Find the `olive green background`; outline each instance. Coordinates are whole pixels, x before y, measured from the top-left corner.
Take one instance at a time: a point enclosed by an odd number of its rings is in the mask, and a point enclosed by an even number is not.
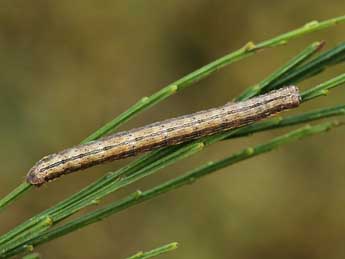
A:
[[[267,39],[315,19],[322,20],[344,14],[345,1],[308,0],[304,1],[212,1],[208,0],[92,1],[14,1],[0,2],[0,166],[0,195],[4,196],[23,180],[28,169],[42,156],[76,144],[97,128],[126,109],[143,96],[149,95],[171,82],[252,40],[256,42]],[[103,221],[37,248],[44,258],[124,258],[140,250],[147,250],[176,240],[181,244],[178,250],[162,257],[186,259],[233,258],[239,259],[254,258],[345,258],[345,177],[344,146],[345,130],[341,128],[324,135],[317,136],[225,169],[194,184],[182,188],[113,216]],[[137,117],[120,129],[126,129],[163,119],[223,104],[229,101],[246,87],[262,79],[280,65],[315,40],[326,40],[329,48],[344,40],[345,25],[339,26],[295,40],[289,45],[261,52],[255,56],[234,64],[172,97]],[[0,232],[3,233],[26,219],[72,194],[110,170],[114,170],[128,163],[127,159],[68,176],[41,188],[33,190],[0,214]],[[105,199],[101,205],[139,189],[145,189],[212,159],[220,159],[244,147],[255,145],[287,131],[284,129],[215,145],[198,154]],[[304,105],[299,111],[336,104],[344,104],[345,89],[336,89],[328,96]],[[345,66],[341,65],[299,86],[305,89],[343,72]]]

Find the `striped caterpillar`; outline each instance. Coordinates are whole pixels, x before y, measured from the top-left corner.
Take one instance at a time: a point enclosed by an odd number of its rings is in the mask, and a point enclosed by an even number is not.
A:
[[[110,135],[88,143],[75,146],[47,156],[38,161],[31,169],[27,175],[27,182],[33,185],[39,186],[60,176],[80,170],[109,161],[120,159],[136,155],[136,154],[153,150],[158,148],[177,144],[232,129],[238,128],[260,120],[287,109],[297,107],[300,103],[301,98],[297,87],[293,86],[289,86],[242,102],[233,103],[229,103],[223,106],[179,117],[158,122],[142,127]]]

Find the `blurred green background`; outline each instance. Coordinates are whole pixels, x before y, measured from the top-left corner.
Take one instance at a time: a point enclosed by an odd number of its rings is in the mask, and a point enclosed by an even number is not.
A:
[[[1,1],[0,6],[0,73],[1,77],[0,112],[1,123],[0,132],[1,145],[0,154],[0,195],[4,196],[23,180],[28,169],[42,156],[76,144],[97,128],[127,108],[141,97],[149,95],[167,84],[252,40],[257,42],[292,29],[314,19],[322,20],[344,14],[345,4],[343,0],[325,2],[320,0],[284,1],[167,0],[135,1],[71,1]],[[338,129],[325,135],[314,137],[226,169],[200,181],[115,215],[101,222],[39,247],[44,258],[124,258],[142,249],[147,250],[172,241],[180,242],[179,249],[161,258],[237,258],[345,258],[345,196],[344,129]],[[231,66],[171,98],[137,117],[120,129],[126,129],[159,120],[223,104],[247,87],[263,78],[313,41],[325,39],[329,49],[344,39],[344,24],[336,27],[295,40],[286,46],[268,50]],[[127,163],[130,159],[102,166],[63,178],[39,189],[33,190],[0,215],[0,233],[5,232],[29,217],[65,198],[110,170],[114,170]],[[171,178],[210,159],[219,159],[249,145],[260,143],[288,130],[284,129],[234,141],[217,144],[186,161],[181,162],[118,193],[110,196],[105,203],[138,189],[144,189]],[[318,107],[344,103],[345,89],[336,89],[328,96],[304,105],[300,111]],[[301,88],[309,87],[340,73],[345,67],[341,65],[315,78],[302,83]]]

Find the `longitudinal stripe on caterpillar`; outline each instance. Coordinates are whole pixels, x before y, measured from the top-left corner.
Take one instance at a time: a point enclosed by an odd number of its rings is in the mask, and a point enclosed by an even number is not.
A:
[[[251,99],[247,101],[227,104],[221,107],[211,109],[155,123],[142,127],[104,137],[96,141],[70,148],[54,154],[49,155],[41,159],[29,172],[27,176],[27,181],[34,185],[41,185],[62,175],[90,167],[94,165],[135,155],[139,153],[170,145],[175,145],[184,142],[231,129],[234,129],[257,121],[289,108],[297,107],[300,102],[300,97],[298,88],[294,86],[289,86]]]

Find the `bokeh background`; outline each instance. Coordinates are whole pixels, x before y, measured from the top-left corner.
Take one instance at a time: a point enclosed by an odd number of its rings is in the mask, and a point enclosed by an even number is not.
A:
[[[117,1],[42,1],[1,1],[0,6],[0,116],[1,120],[0,135],[0,195],[4,196],[23,180],[28,169],[42,156],[76,144],[97,128],[127,108],[143,96],[149,95],[167,84],[252,40],[257,42],[292,29],[314,19],[322,20],[344,14],[345,2],[341,0],[327,2],[319,0],[265,1],[185,0]],[[37,250],[46,258],[124,258],[142,249],[147,250],[172,241],[181,243],[178,250],[161,258],[237,258],[345,258],[345,196],[344,129],[338,129],[327,134],[305,140],[223,170],[196,183],[182,188],[113,216],[103,221],[41,246]],[[344,40],[344,24],[294,41],[286,46],[268,50],[231,66],[172,97],[137,117],[120,129],[127,129],[158,120],[224,104],[245,88],[257,82],[313,41],[325,39],[329,48]],[[110,170],[114,170],[128,163],[129,158],[69,176],[31,192],[0,214],[0,232],[3,233],[29,217],[51,206],[80,189]],[[286,131],[285,129],[229,142],[220,143],[187,160],[170,167],[104,200],[103,205],[138,189],[145,189],[212,159],[219,159],[249,145],[260,143]],[[304,105],[300,111],[318,107],[344,103],[345,89],[337,89],[328,96]],[[311,80],[303,82],[302,88],[309,87],[340,73],[345,67],[341,65]]]

